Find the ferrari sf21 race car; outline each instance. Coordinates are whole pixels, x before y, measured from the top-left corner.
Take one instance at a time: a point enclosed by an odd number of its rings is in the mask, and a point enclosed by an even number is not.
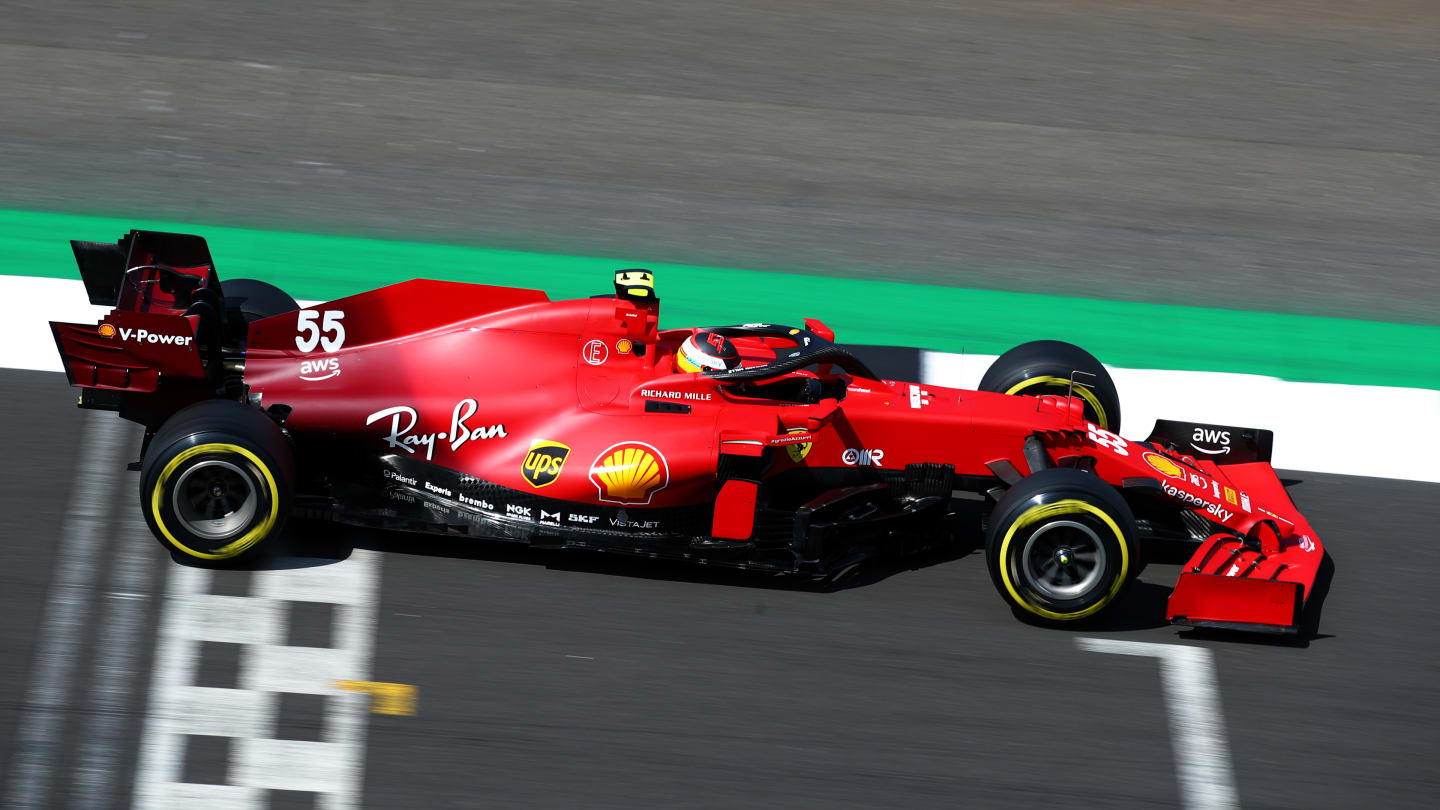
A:
[[[229,564],[264,547],[292,514],[383,528],[522,542],[539,547],[595,549],[821,577],[878,555],[909,552],[945,540],[955,496],[984,501],[985,556],[997,592],[1025,620],[1058,624],[1094,617],[1115,602],[1142,566],[1141,545],[1154,536],[1199,542],[1168,601],[1168,619],[1176,624],[1294,633],[1323,557],[1322,545],[1269,464],[1272,434],[1266,430],[1161,420],[1144,442],[1120,437],[1120,400],[1106,369],[1083,349],[1056,341],[1027,342],[995,360],[975,392],[880,378],[815,319],[798,328],[765,323],[661,330],[654,277],[642,269],[616,272],[613,294],[555,302],[537,290],[415,279],[302,309],[279,288],[255,280],[220,281],[203,237],[135,230],[114,243],[71,243],[91,302],[114,307],[98,324],[53,323],[53,334],[81,407],[113,410],[146,428],[140,470],[140,508],[158,540],[176,556],[197,564]]]

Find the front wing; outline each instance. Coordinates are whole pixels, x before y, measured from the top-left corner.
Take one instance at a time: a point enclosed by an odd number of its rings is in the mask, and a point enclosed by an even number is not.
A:
[[[1270,464],[1258,462],[1224,467],[1225,475],[1256,500],[1256,508],[1264,514],[1244,536],[1229,531],[1213,534],[1203,542],[1185,566],[1167,605],[1167,619],[1174,624],[1278,633],[1297,633],[1303,608],[1311,593],[1324,557],[1324,549],[1312,528],[1291,502]]]

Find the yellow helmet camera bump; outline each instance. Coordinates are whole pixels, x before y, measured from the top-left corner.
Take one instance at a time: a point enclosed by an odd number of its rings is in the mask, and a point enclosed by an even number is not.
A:
[[[639,268],[622,270],[615,273],[614,282],[617,297],[631,299],[641,302],[658,301],[654,287],[654,274],[650,271]]]

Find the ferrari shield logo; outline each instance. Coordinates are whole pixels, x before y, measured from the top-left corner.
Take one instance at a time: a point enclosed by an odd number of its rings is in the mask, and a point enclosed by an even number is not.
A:
[[[522,466],[522,475],[533,487],[540,488],[553,483],[561,473],[571,448],[559,442],[547,441],[535,442],[527,453]]]
[[[653,494],[668,485],[668,465],[664,457],[656,448],[642,442],[621,442],[603,451],[590,466],[589,477],[599,492],[598,499],[603,502],[640,505],[648,504]]]
[[[793,444],[786,445],[786,451],[791,461],[797,464],[803,462],[808,455],[814,442],[801,442]],[[807,431],[803,428],[793,428],[786,433],[804,433]]]

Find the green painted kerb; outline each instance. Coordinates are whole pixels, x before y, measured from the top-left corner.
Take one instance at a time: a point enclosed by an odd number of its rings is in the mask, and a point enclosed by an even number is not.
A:
[[[759,322],[799,323],[805,316],[821,319],[845,342],[913,346],[944,351],[995,354],[1023,341],[1052,337],[1081,345],[1109,364],[1123,367],[1246,372],[1304,381],[1440,388],[1440,327],[1136,303],[658,263],[637,257],[634,263],[655,270],[665,326]],[[327,300],[396,281],[420,277],[538,288],[559,299],[609,292],[611,272],[628,264],[611,259],[526,253],[468,247],[59,214],[0,210],[0,274],[77,277],[67,240],[115,240],[131,227],[202,234],[208,241],[222,278],[253,277],[276,283],[298,298]]]

